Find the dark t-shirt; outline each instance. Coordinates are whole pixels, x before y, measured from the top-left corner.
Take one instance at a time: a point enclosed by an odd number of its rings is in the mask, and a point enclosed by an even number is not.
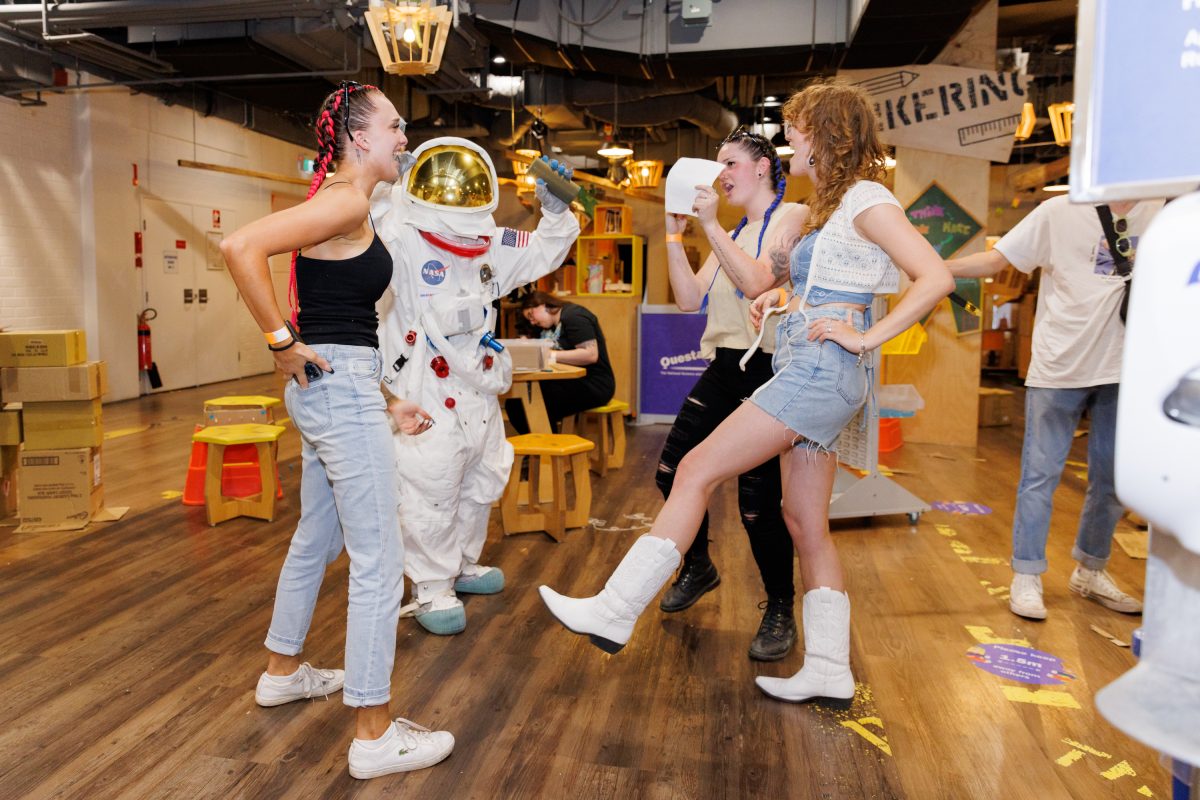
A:
[[[598,349],[598,360],[594,363],[586,366],[586,375],[582,380],[588,389],[602,394],[607,391],[609,398],[615,389],[615,379],[608,356],[605,339],[598,320],[590,310],[576,304],[565,303],[560,314],[560,325],[556,342],[556,349],[565,350],[575,349],[584,342],[596,340]]]

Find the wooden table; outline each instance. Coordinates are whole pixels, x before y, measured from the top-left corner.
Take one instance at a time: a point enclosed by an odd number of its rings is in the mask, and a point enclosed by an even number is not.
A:
[[[556,363],[546,370],[513,372],[511,388],[501,399],[515,398],[521,401],[531,433],[554,433],[546,409],[540,382],[548,380],[565,380],[581,378],[586,375],[586,368]]]

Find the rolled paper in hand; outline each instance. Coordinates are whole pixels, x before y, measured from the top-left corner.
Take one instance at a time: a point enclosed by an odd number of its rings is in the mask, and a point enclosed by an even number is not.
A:
[[[550,166],[549,162],[541,158],[537,158],[531,162],[528,173],[545,182],[546,186],[553,195],[568,204],[578,197],[581,187],[564,177]]]

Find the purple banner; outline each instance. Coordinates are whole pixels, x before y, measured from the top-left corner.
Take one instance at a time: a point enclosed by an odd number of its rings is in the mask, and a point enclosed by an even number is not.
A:
[[[651,306],[643,305],[640,310],[640,334],[639,415],[647,414],[673,418],[700,376],[707,367],[707,362],[700,358],[699,344],[707,319],[706,315],[679,312],[672,306]]]

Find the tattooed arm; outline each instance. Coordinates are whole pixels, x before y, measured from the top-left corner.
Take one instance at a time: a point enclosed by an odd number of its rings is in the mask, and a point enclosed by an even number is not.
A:
[[[718,262],[734,284],[748,297],[756,297],[764,292],[787,282],[789,270],[789,255],[807,215],[807,206],[795,206],[779,217],[764,245],[762,255],[756,259],[742,250],[716,220],[717,195],[710,190],[707,194],[702,191],[698,196],[695,209]]]

